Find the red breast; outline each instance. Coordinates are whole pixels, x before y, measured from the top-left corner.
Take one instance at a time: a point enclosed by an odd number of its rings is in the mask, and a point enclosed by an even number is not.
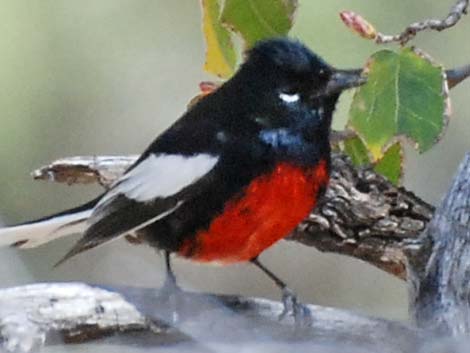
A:
[[[199,231],[194,237],[184,242],[178,254],[196,261],[207,262],[213,261],[225,264],[237,262],[249,261],[279,240],[291,233],[300,222],[307,217],[316,204],[319,191],[327,186],[329,176],[326,161],[321,161],[318,165],[312,168],[305,168],[286,163],[279,163],[272,172],[258,177],[250,183],[242,195],[228,202],[225,207],[223,212],[215,218],[207,229]]]

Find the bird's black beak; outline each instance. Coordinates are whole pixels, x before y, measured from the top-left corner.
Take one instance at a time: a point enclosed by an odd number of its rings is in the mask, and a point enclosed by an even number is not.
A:
[[[334,71],[327,84],[325,89],[321,94],[328,96],[328,95],[337,94],[346,89],[357,87],[363,84],[368,80],[362,75],[362,69],[355,69],[353,70],[334,70]]]

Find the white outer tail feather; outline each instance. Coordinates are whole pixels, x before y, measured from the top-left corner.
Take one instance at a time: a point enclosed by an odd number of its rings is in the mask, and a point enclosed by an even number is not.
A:
[[[74,234],[80,233],[85,231],[87,227],[86,221],[93,211],[91,209],[71,214],[63,215],[32,223],[4,228],[0,228],[0,247],[7,246],[16,246],[23,249],[28,248],[34,248],[59,238]]]
[[[111,190],[105,194],[95,206],[96,200],[92,201],[88,204],[91,209],[73,213],[59,215],[29,223],[0,229],[0,246],[14,246],[20,248],[34,248],[59,238],[78,233],[83,233],[91,225],[87,221],[94,209],[108,206],[118,194],[122,194],[132,200],[139,202],[149,202],[159,198],[164,198],[174,195],[203,177],[212,170],[218,161],[220,157],[205,153],[188,156],[161,153],[157,155],[151,153],[149,156],[115,182]],[[114,238],[139,229],[164,217],[176,210],[184,202],[180,200],[176,206],[148,220],[135,228],[118,235]],[[94,224],[101,219],[95,215],[93,220]],[[88,207],[84,204],[81,209]]]

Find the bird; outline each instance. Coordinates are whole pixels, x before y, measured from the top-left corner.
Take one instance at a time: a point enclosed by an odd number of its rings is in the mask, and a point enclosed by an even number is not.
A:
[[[245,59],[235,74],[219,87],[193,104],[181,117],[155,139],[133,164],[101,195],[82,205],[38,220],[0,229],[0,245],[21,248],[31,248],[71,234],[82,233],[81,237],[57,264],[60,264],[78,254],[124,236],[128,236],[164,252],[168,282],[176,283],[170,260],[172,254],[197,262],[227,265],[242,262],[252,263],[272,279],[281,290],[284,307],[283,315],[290,311],[296,317],[302,308],[294,292],[278,277],[260,262],[259,254],[288,235],[316,206],[328,187],[330,169],[330,136],[332,117],[341,91],[366,83],[360,70],[340,70],[333,67],[299,41],[283,37],[260,41],[245,53]]]

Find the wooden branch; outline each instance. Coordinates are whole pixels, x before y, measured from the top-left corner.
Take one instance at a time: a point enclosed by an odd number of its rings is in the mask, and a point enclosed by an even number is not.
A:
[[[404,189],[396,187],[381,176],[367,168],[356,169],[344,155],[333,154],[331,182],[324,201],[308,219],[299,226],[290,239],[315,247],[322,251],[335,252],[359,258],[403,279],[406,277],[405,264],[405,256],[402,249],[404,240],[414,239],[424,230],[433,213],[433,207]],[[37,170],[33,174],[35,179],[63,182],[68,184],[98,182],[107,187],[138,157],[105,157],[77,157],[61,159]]]
[[[80,343],[117,334],[125,333],[134,335],[138,334],[158,335],[168,343],[175,342],[188,342],[190,338],[158,319],[149,319],[137,310],[134,305],[126,301],[121,294],[79,283],[51,283],[49,284],[36,284],[0,290],[0,340],[7,351],[18,351],[29,352],[37,349],[45,344],[68,343]]]
[[[429,224],[417,243],[412,243],[406,248],[409,259],[410,307],[414,319],[418,326],[454,336],[470,334],[470,189],[470,152],[463,161],[448,193]]]
[[[80,156],[60,159],[53,162],[32,172],[32,177],[36,180],[43,180],[61,183],[65,183],[69,185],[76,184],[83,184],[98,183],[106,188],[123,173],[138,157],[136,154],[135,156],[88,156],[84,157]]]
[[[405,242],[416,238],[424,230],[434,211],[433,207],[403,188],[396,187],[380,175],[368,168],[355,168],[345,155],[333,155],[331,181],[324,200],[309,217],[297,229],[291,237],[291,239],[327,252],[334,252],[355,257],[370,263],[402,279],[406,278],[406,258],[403,252],[403,246]]]
[[[452,187],[423,234],[419,238],[399,234],[411,227],[397,223],[390,225],[392,217],[403,220],[403,214],[430,216],[432,212],[413,195],[389,185],[384,179],[365,169],[356,172],[343,156],[334,156],[333,186],[329,190],[336,199],[327,198],[319,208],[320,213],[311,217],[298,232],[307,238],[311,236],[308,222],[324,227],[324,234],[316,234],[316,238],[328,235],[333,237],[345,231],[342,221],[334,212],[355,214],[352,218],[345,216],[343,222],[353,222],[357,212],[365,218],[359,221],[371,223],[369,228],[354,230],[363,237],[358,239],[358,245],[374,231],[383,232],[385,238],[393,233],[398,240],[385,243],[384,249],[396,247],[399,251],[406,251],[409,263],[410,310],[420,330],[396,322],[366,317],[341,310],[308,305],[313,315],[313,325],[298,327],[291,317],[278,321],[282,308],[281,303],[256,298],[176,292],[168,296],[151,289],[126,287],[114,288],[118,293],[96,287],[73,283],[39,284],[0,290],[0,341],[7,350],[31,351],[44,344],[82,342],[100,338],[100,343],[151,345],[155,346],[182,343],[193,352],[211,351],[219,351],[221,344],[242,346],[269,342],[273,348],[281,344],[306,344],[299,350],[330,350],[332,342],[341,352],[345,348],[360,352],[420,352],[435,351],[458,351],[460,343],[452,340],[428,345],[430,334],[440,333],[454,336],[470,333],[470,201],[470,152],[462,164]],[[81,173],[85,164],[75,159],[74,167],[61,163],[69,171],[78,165]],[[96,179],[101,169],[100,158],[94,157],[95,175]],[[383,224],[375,220],[377,215],[388,221]],[[388,254],[384,250],[372,251],[372,259],[377,253]],[[350,234],[344,234],[347,244],[352,243]],[[333,219],[339,226],[331,226],[329,216]],[[112,158],[106,157],[107,163],[113,165]],[[399,210],[396,215],[390,213],[391,209]],[[367,202],[378,202],[367,207]]]
[[[414,352],[418,343],[423,337],[422,332],[400,323],[368,317],[341,310],[310,305],[315,320],[311,327],[296,328],[291,317],[279,322],[278,317],[282,310],[282,304],[270,300],[221,295],[212,295],[183,292],[177,296],[178,318],[174,326],[164,323],[173,321],[167,300],[157,300],[157,291],[153,289],[125,287],[116,288],[119,293],[79,283],[55,283],[51,284],[37,284],[0,290],[0,339],[8,351],[21,350],[26,352],[37,350],[41,345],[76,343],[83,343],[100,338],[99,343],[112,343],[121,345],[158,346],[181,344],[192,352],[210,352],[213,345],[234,344],[240,347],[262,343],[274,345],[288,344],[294,340],[299,350],[299,343],[311,348],[316,346],[327,349],[333,343],[339,347],[347,347],[369,352]]]
[[[462,82],[470,76],[470,65],[466,65],[461,67],[452,69],[446,70],[446,76],[449,90],[453,88]]]

